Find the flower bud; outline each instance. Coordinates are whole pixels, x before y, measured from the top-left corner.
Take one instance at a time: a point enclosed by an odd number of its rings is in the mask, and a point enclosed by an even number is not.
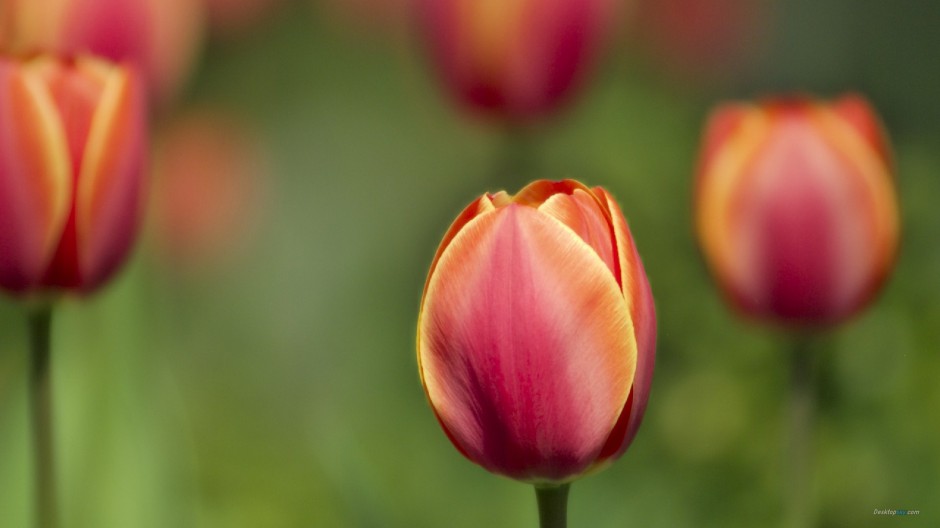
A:
[[[172,98],[188,74],[194,61],[202,30],[203,12],[202,2],[191,0],[4,0],[7,9],[0,8],[0,27],[7,26],[6,32],[0,28],[0,49],[8,53],[92,54],[115,61],[133,63],[144,75],[152,96],[161,101]]]
[[[619,7],[619,0],[416,0],[422,29],[432,60],[446,88],[463,104],[480,112],[512,121],[522,121],[547,114],[556,109],[577,87],[594,62],[609,33]]]
[[[656,325],[653,301],[644,270],[625,219],[613,198],[601,187],[590,189],[575,181],[550,182],[537,180],[512,197],[504,192],[483,195],[467,207],[454,222],[437,251],[426,282],[418,323],[418,364],[427,397],[443,429],[460,452],[489,471],[532,483],[562,483],[606,466],[624,452],[636,434],[646,406],[653,369]]]
[[[848,318],[870,302],[892,268],[898,246],[899,212],[887,143],[876,116],[864,99],[849,95],[829,104],[800,98],[773,100],[759,104],[736,104],[720,107],[712,116],[706,130],[695,196],[697,235],[710,269],[734,305],[746,314],[770,321],[806,325],[834,324]]]
[[[97,59],[81,57],[66,61],[41,56],[22,62],[0,57],[0,249],[0,287],[18,294],[61,289],[89,292],[105,282],[124,260],[137,232],[147,146],[146,105],[142,86],[133,70]]]

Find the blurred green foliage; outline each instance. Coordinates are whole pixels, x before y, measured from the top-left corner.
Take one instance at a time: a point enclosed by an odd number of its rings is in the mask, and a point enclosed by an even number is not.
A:
[[[129,268],[105,292],[86,302],[65,301],[54,317],[57,432],[65,528],[202,527],[521,527],[537,525],[532,489],[489,474],[463,459],[444,437],[429,410],[416,371],[413,329],[425,273],[439,238],[460,208],[484,190],[497,190],[492,175],[505,138],[499,130],[456,112],[434,84],[415,45],[395,45],[339,26],[298,3],[244,39],[211,43],[188,96],[188,103],[212,102],[255,120],[271,148],[274,165],[264,219],[248,253],[196,277],[167,272],[145,238]],[[657,369],[645,423],[631,449],[613,468],[574,484],[570,508],[571,526],[672,528],[776,526],[785,509],[785,336],[739,321],[725,306],[702,266],[690,228],[690,185],[701,122],[714,101],[780,89],[800,89],[830,95],[849,88],[864,91],[881,109],[894,138],[904,219],[902,255],[883,296],[866,314],[828,335],[818,359],[821,379],[813,482],[821,527],[860,527],[902,522],[907,526],[936,526],[940,519],[940,214],[940,105],[938,71],[925,52],[940,46],[936,6],[929,2],[798,1],[777,3],[781,23],[762,62],[718,88],[671,84],[623,46],[613,53],[584,97],[537,136],[531,151],[533,172],[547,178],[573,177],[611,189],[627,214],[654,289],[660,326]],[[28,527],[31,481],[25,394],[25,332],[21,310],[7,299],[0,304],[0,527]],[[871,515],[875,508],[920,509],[920,517],[888,520]]]

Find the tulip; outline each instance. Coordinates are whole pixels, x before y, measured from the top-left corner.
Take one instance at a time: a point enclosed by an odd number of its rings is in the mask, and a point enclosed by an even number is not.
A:
[[[834,325],[856,313],[873,299],[893,266],[898,244],[898,205],[887,140],[871,107],[859,96],[849,95],[830,103],[798,98],[772,100],[758,104],[732,104],[721,107],[712,114],[705,135],[695,198],[698,237],[710,269],[734,305],[744,313],[764,320],[802,326]]]
[[[133,69],[88,57],[63,60],[40,56],[23,62],[0,57],[0,249],[0,287],[19,295],[52,290],[91,292],[110,278],[125,259],[135,237],[142,200],[143,180],[147,148],[146,105],[143,87]]]
[[[444,84],[459,101],[471,109],[510,121],[526,121],[549,113],[559,107],[583,81],[609,34],[619,9],[620,0],[417,0],[419,20],[432,60]]]
[[[623,453],[634,438],[645,410],[653,370],[656,326],[653,300],[645,272],[626,222],[616,202],[602,187],[589,188],[573,180],[554,182],[534,181],[513,197],[504,192],[480,196],[458,216],[443,239],[431,265],[421,302],[417,342],[419,370],[428,400],[447,436],[462,454],[489,471],[540,486],[565,484],[585,474],[605,467]]]
[[[649,49],[655,60],[671,74],[681,80],[708,81],[734,78],[761,47],[770,33],[768,29],[772,20],[768,7],[764,2],[752,0],[640,0],[637,8],[635,25],[642,41],[641,45]]]
[[[267,184],[271,179],[266,146],[250,123],[222,111],[210,109],[188,110],[162,130],[156,151],[153,199],[149,225],[154,231],[157,250],[165,257],[164,263],[178,270],[191,271],[217,269],[222,261],[233,261],[233,254],[246,247],[263,213]]]
[[[202,3],[194,0],[3,0],[7,11],[0,10],[0,28],[0,49],[8,53],[94,54],[114,61],[132,63],[142,71],[150,89],[149,93],[157,100],[162,102],[171,98],[179,89],[193,65],[202,32],[203,12]]]

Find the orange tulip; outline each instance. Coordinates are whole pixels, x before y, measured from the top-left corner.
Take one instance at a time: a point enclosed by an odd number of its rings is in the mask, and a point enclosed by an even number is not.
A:
[[[620,6],[619,0],[416,0],[419,19],[434,63],[445,85],[460,102],[477,111],[512,121],[526,120],[545,115],[558,108],[584,80],[612,29]]]
[[[636,434],[646,406],[653,369],[655,342],[655,312],[649,284],[626,222],[614,199],[601,187],[590,189],[575,181],[550,182],[537,180],[512,197],[504,192],[482,195],[461,213],[446,234],[431,265],[424,292],[418,323],[418,364],[427,397],[443,429],[460,452],[489,471],[536,484],[568,482],[587,472],[603,468],[623,453]]]
[[[115,61],[132,63],[144,73],[152,96],[162,101],[174,95],[188,74],[195,59],[202,31],[203,9],[201,2],[192,0],[3,0],[5,7],[0,7],[0,50],[10,53],[94,54]]]
[[[846,96],[830,104],[800,98],[772,100],[759,104],[736,104],[720,107],[712,116],[706,130],[695,198],[698,237],[710,268],[732,302],[745,313],[768,320],[798,324],[831,324],[845,319],[867,305],[879,289],[893,266],[898,244],[899,219],[897,198],[886,139],[876,116],[866,102],[857,96]]]
[[[131,69],[89,57],[67,60],[39,57],[23,62],[0,57],[0,249],[0,287],[20,295],[41,290],[65,289],[89,292],[107,280],[125,259],[135,237],[139,217],[147,143],[146,110],[143,87]]]

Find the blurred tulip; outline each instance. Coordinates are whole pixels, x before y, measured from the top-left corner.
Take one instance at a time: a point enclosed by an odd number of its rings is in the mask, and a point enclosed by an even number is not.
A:
[[[644,270],[625,219],[613,198],[601,187],[590,189],[575,181],[549,182],[535,181],[512,198],[504,192],[483,195],[461,213],[446,234],[431,265],[424,292],[418,326],[418,364],[428,399],[443,429],[460,452],[489,471],[536,484],[560,484],[606,466],[624,452],[636,434],[646,406],[653,369],[656,325],[653,300]]]
[[[655,59],[670,73],[682,79],[711,80],[728,76],[740,70],[759,49],[767,33],[768,9],[764,0],[640,0],[635,18],[638,34]]]
[[[240,33],[250,28],[266,17],[277,7],[283,4],[283,0],[203,0],[206,7],[208,21],[211,28],[214,32],[228,35]]]
[[[411,21],[417,0],[313,0],[318,3],[324,4],[328,11],[340,24],[361,30],[365,34],[377,34],[384,37],[391,35],[398,36]]]
[[[416,0],[421,29],[430,50],[431,58],[445,86],[461,103],[477,111],[511,121],[523,121],[542,116],[556,110],[579,86],[594,63],[612,29],[620,9],[620,0]]]
[[[0,249],[0,286],[17,294],[60,289],[90,292],[109,278],[123,262],[135,238],[141,203],[147,147],[146,106],[143,87],[133,70],[93,58],[80,57],[66,62],[44,56],[22,62],[0,57]]]
[[[156,153],[154,199],[151,224],[154,229],[158,248],[169,264],[179,268],[195,269],[214,266],[247,240],[259,215],[265,189],[262,185],[268,178],[267,155],[254,130],[247,124],[228,114],[211,110],[198,110],[184,114],[164,130]]]
[[[861,310],[875,295],[893,266],[898,243],[899,212],[887,141],[875,114],[866,102],[857,96],[845,96],[831,104],[798,98],[770,100],[761,104],[731,104],[714,111],[706,130],[695,195],[697,233],[706,258],[716,278],[735,305],[746,314],[778,322],[812,325],[836,323]]]
[[[116,61],[133,63],[145,74],[152,96],[161,101],[169,99],[176,93],[191,70],[201,38],[203,17],[202,3],[194,0],[3,0],[6,4],[8,31],[0,30],[0,47],[7,52],[23,53],[46,52],[58,54],[92,54]]]

